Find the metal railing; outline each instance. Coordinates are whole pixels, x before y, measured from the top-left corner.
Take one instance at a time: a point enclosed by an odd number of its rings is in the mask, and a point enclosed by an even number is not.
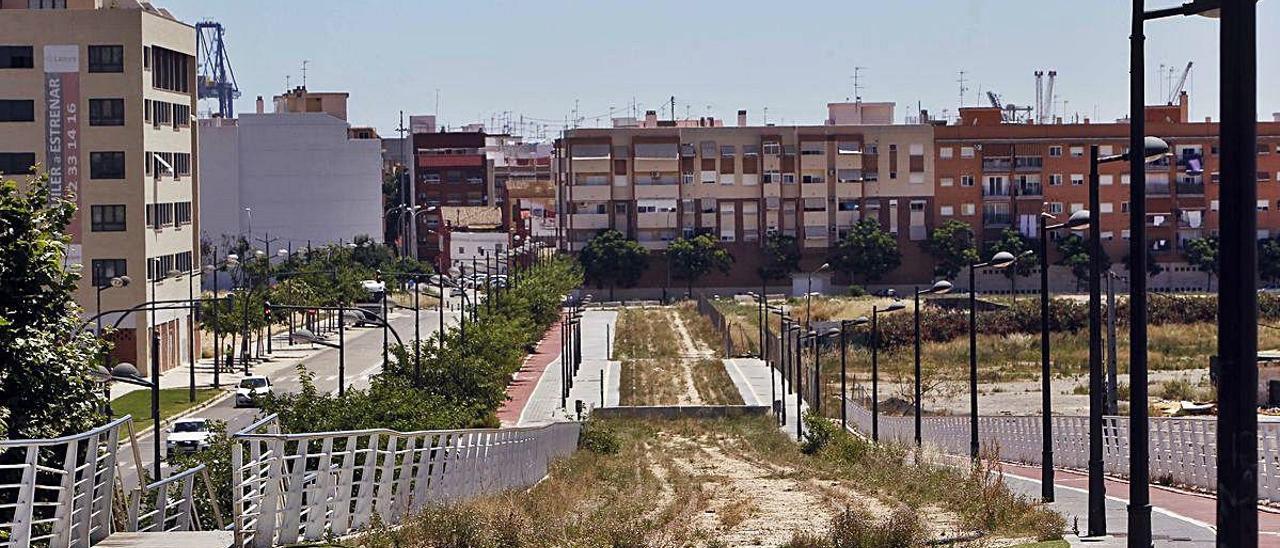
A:
[[[128,515],[119,520],[126,531],[185,531],[198,529],[194,501],[193,479],[204,472],[204,466],[200,466],[147,486],[125,487],[120,469],[121,431],[127,431],[135,468],[142,459],[132,427],[132,418],[128,415],[86,432],[58,438],[0,441],[0,546],[22,548],[33,546],[66,547],[87,547],[102,541],[113,532],[117,488],[124,494]],[[142,468],[136,468],[133,478],[142,478]],[[175,486],[180,490],[176,494],[169,491]],[[144,502],[155,500],[154,507]],[[140,528],[140,521],[148,524]]]
[[[282,434],[275,415],[270,415],[233,436],[232,471],[234,532],[237,546],[266,547],[313,541],[349,534],[372,524],[375,513],[382,522],[391,524],[431,503],[446,502],[533,485],[544,477],[552,460],[575,451],[580,427],[578,423],[557,423],[534,428],[445,430],[402,433],[387,429],[293,434]]]
[[[1202,418],[1159,417],[1150,419],[1150,477],[1213,492],[1217,489],[1216,451],[1217,423],[1212,417]],[[1042,418],[1037,416],[979,416],[980,444],[982,451],[997,451],[1001,460],[1030,464],[1041,463]],[[1055,467],[1088,469],[1088,416],[1054,416],[1052,422]],[[1258,478],[1259,498],[1280,502],[1280,423],[1258,422]],[[922,440],[946,453],[965,456],[969,454],[969,416],[949,416],[945,417],[925,417],[922,422]],[[1104,470],[1110,475],[1125,476],[1129,470],[1129,418],[1124,416],[1104,416],[1103,421]],[[886,416],[882,414],[879,419],[880,440],[909,444],[915,443],[913,417]],[[867,401],[864,392],[846,403],[850,425],[867,434],[871,432],[871,412],[858,402]]]

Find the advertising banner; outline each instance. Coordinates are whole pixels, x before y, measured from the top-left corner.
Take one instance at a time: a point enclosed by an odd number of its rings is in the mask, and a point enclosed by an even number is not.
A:
[[[82,263],[82,234],[79,192],[83,172],[79,144],[80,113],[78,109],[80,96],[79,81],[79,47],[75,45],[48,45],[43,47],[46,118],[45,168],[49,176],[52,199],[68,199],[75,202],[78,211],[67,228],[72,241],[65,260],[68,265]]]

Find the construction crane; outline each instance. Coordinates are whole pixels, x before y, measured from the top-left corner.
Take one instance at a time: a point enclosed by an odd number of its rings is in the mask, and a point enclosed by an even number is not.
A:
[[[210,21],[203,21],[196,24],[197,36],[198,76],[197,91],[199,99],[214,98],[218,101],[217,115],[226,118],[234,117],[234,100],[241,96],[227,52],[224,40],[224,28],[221,23]]]
[[[1175,86],[1171,90],[1167,102],[1168,105],[1174,105],[1177,100],[1184,89],[1190,72],[1193,66],[1193,62],[1189,61],[1185,67],[1181,75]]]
[[[1018,106],[1012,103],[1002,105],[999,95],[991,91],[987,91],[986,94],[992,106],[1002,111],[1002,121],[1006,122],[1021,123],[1027,122],[1031,119],[1034,108],[1030,106]]]

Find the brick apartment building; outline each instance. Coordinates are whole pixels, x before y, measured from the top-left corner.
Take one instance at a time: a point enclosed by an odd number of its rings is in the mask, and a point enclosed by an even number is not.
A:
[[[1101,155],[1124,153],[1128,142],[1128,123],[1027,124],[1003,122],[999,108],[963,108],[957,123],[894,124],[883,103],[838,103],[829,105],[826,126],[748,126],[742,111],[736,128],[708,121],[657,121],[653,115],[622,127],[569,130],[557,147],[557,181],[561,198],[560,242],[567,250],[578,250],[599,230],[615,228],[652,250],[661,250],[675,237],[712,233],[736,256],[735,269],[727,276],[710,275],[703,285],[714,287],[750,287],[758,283],[755,271],[763,236],[774,229],[799,238],[805,270],[817,267],[852,224],[865,217],[874,218],[898,239],[904,264],[884,281],[897,284],[928,282],[934,264],[921,245],[931,230],[952,218],[970,223],[982,244],[991,243],[1009,226],[1035,238],[1036,217],[1043,209],[1064,216],[1087,206],[1088,146],[1097,144]],[[1148,133],[1168,140],[1172,155],[1147,167],[1148,235],[1156,260],[1172,272],[1191,272],[1180,252],[1183,241],[1214,234],[1217,224],[1217,123],[1189,121],[1186,97],[1176,105],[1151,106],[1146,111]],[[1117,269],[1128,252],[1128,183],[1126,162],[1103,165],[1100,179],[1104,246]],[[1259,123],[1259,238],[1277,235],[1280,225],[1280,129],[1280,122]],[[657,253],[641,287],[666,285],[663,258]]]
[[[450,132],[416,133],[412,136],[414,165],[413,174],[414,187],[413,204],[425,207],[437,207],[435,211],[420,215],[415,227],[418,258],[434,261],[439,252],[441,242],[438,232],[442,227],[441,206],[477,206],[492,205],[493,191],[484,149],[486,141],[486,133],[478,132]]]
[[[711,233],[736,255],[737,262],[731,275],[710,277],[708,284],[746,286],[756,283],[757,250],[767,233],[775,230],[796,237],[804,251],[806,268],[815,267],[858,220],[869,215],[897,236],[905,257],[900,274],[913,278],[926,278],[932,268],[917,244],[925,239],[934,222],[933,128],[927,125],[877,125],[748,126],[745,111],[740,111],[737,126],[728,127],[711,120],[697,124],[657,121],[652,111],[639,127],[570,130],[558,146],[563,205],[566,213],[561,223],[564,246],[576,251],[599,230],[613,228],[653,250],[663,249],[674,238]],[[641,285],[657,285],[658,266]],[[835,104],[831,107],[833,118],[841,113]]]

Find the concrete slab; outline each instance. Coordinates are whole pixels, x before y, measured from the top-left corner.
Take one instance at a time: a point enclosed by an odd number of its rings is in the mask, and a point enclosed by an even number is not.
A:
[[[102,548],[226,548],[234,544],[234,534],[230,531],[200,531],[193,532],[142,533],[132,532],[118,532],[114,533],[95,546]]]

